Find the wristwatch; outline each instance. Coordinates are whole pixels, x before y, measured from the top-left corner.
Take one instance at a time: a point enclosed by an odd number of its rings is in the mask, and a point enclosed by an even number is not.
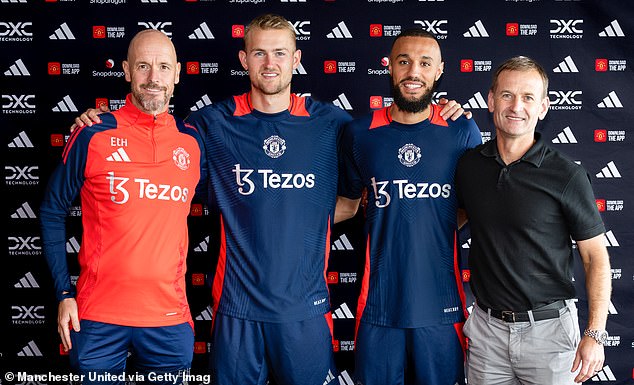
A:
[[[608,336],[608,332],[605,330],[600,330],[586,329],[583,334],[584,336],[588,336],[592,338],[600,345],[604,346],[607,340]]]

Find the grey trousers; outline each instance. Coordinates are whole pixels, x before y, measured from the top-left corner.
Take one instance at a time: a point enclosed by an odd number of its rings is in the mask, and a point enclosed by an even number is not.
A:
[[[467,360],[466,367],[468,385],[572,385],[576,374],[571,372],[572,366],[580,338],[577,310],[573,300],[566,300],[566,307],[561,309],[559,318],[535,321],[531,311],[528,322],[508,323],[493,317],[475,304],[472,313],[465,323],[463,331],[468,340]]]

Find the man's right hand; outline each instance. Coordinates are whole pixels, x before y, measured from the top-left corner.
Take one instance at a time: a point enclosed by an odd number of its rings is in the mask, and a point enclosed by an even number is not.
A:
[[[78,310],[76,300],[73,298],[66,298],[59,302],[58,309],[58,332],[61,338],[65,353],[72,349],[72,344],[70,336],[70,329],[79,332],[80,330],[80,325],[78,317]]]
[[[102,113],[110,111],[107,105],[100,105],[99,109],[94,109],[92,108],[88,109],[78,117],[75,118],[75,122],[70,128],[71,134],[76,128],[80,128],[86,125],[91,126],[95,123],[101,123],[101,120],[98,115]]]

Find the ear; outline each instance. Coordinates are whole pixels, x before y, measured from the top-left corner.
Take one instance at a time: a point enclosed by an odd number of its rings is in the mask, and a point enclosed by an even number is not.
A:
[[[295,69],[299,66],[301,61],[302,51],[298,49],[297,48],[293,54],[293,69]]]
[[[545,117],[549,109],[550,103],[549,97],[547,96],[543,98],[540,107],[540,112],[538,118],[539,120],[543,120]]]
[[[494,110],[494,98],[493,91],[491,90],[489,90],[487,101],[489,113],[490,112],[492,113]]]
[[[436,76],[435,77],[435,81],[438,81],[439,79],[442,75],[444,71],[444,62],[441,62],[437,70]]]
[[[239,53],[239,59],[243,68],[246,70],[248,70],[248,66],[246,60],[247,54],[244,50],[240,50]]]
[[[174,84],[178,84],[179,83],[181,67],[181,63],[177,61],[176,66],[175,79]]]
[[[123,70],[125,75],[125,78],[127,82],[131,82],[131,75],[128,61],[126,60],[125,59],[122,63]]]

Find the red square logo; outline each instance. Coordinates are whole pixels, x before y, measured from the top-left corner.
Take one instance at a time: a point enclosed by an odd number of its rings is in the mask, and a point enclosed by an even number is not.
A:
[[[195,203],[191,205],[190,211],[190,215],[193,216],[202,216],[203,214],[203,205],[199,203]]]
[[[101,106],[109,107],[109,102],[107,98],[96,98],[95,101],[95,107],[96,109],[100,109]]]
[[[48,65],[48,74],[51,75],[61,75],[61,63],[59,62],[49,62]]]
[[[473,72],[474,67],[472,59],[462,59],[460,63],[460,71],[463,72]]]
[[[244,37],[245,29],[244,25],[232,25],[231,32],[232,38],[242,38]]]
[[[606,59],[596,59],[595,62],[595,71],[600,72],[606,72],[608,69],[608,60]]]
[[[191,278],[193,287],[194,286],[203,286],[205,283],[205,274],[203,273],[193,273]]]
[[[371,109],[378,109],[383,107],[383,100],[382,96],[370,96],[369,104]]]
[[[328,272],[327,275],[327,284],[337,284],[339,281],[339,277],[338,272]]]
[[[195,342],[194,345],[194,353],[197,354],[204,354],[207,352],[206,343],[204,342]]]
[[[335,352],[339,352],[340,350],[340,341],[338,340],[334,340],[334,338],[332,342],[333,344],[333,351]]]
[[[507,23],[506,26],[506,36],[518,36],[519,34],[519,24],[517,23]]]
[[[324,73],[328,74],[332,74],[337,72],[337,62],[333,60],[326,60],[328,61],[324,61]]]
[[[93,26],[93,38],[98,39],[102,39],[106,38],[106,27],[104,26]]]
[[[47,2],[48,4],[48,2],[52,3],[53,2],[57,2],[57,0],[45,0],[45,2]]]
[[[462,270],[462,274],[461,272],[462,277],[462,281],[465,282],[469,282],[470,280],[470,270],[468,269]]]
[[[51,146],[56,147],[63,147],[64,145],[64,136],[61,134],[51,134],[50,138],[51,144]]]
[[[196,61],[192,61],[190,62],[186,62],[186,73],[190,75],[199,74],[200,72],[200,63]]]
[[[369,33],[370,37],[380,37],[383,35],[382,24],[370,24],[370,26]]]
[[[596,205],[599,212],[604,212],[606,209],[606,203],[605,199],[596,199]]]
[[[594,131],[594,141],[597,142],[607,142],[607,130],[605,129],[598,129]]]

